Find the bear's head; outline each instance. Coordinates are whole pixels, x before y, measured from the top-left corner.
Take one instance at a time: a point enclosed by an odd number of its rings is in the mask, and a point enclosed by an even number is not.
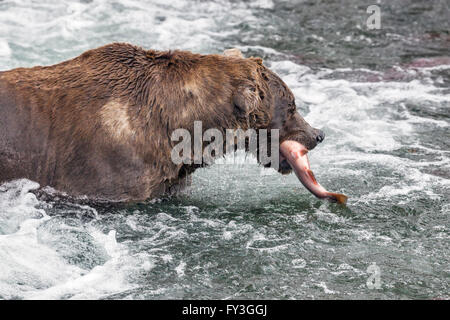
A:
[[[263,65],[262,58],[251,58],[245,59],[254,68],[253,78],[247,79],[239,84],[233,95],[233,102],[236,114],[247,122],[249,128],[258,129],[279,130],[279,142],[280,146],[284,141],[290,140],[298,142],[309,151],[315,148],[317,144],[323,141],[325,137],[324,132],[309,125],[299,113],[295,103],[295,98],[292,92],[280,77]],[[291,172],[292,168],[283,156],[280,156],[280,161],[279,172],[286,174]],[[225,56],[244,59],[241,52],[237,49],[229,49],[224,52]],[[270,166],[270,163],[265,165]]]
[[[283,80],[265,66],[260,58],[244,58],[238,49],[225,50],[224,55],[201,55],[184,52],[166,53],[158,59],[164,58],[165,63],[160,65],[157,81],[153,82],[153,93],[165,90],[166,94],[160,94],[164,99],[158,106],[169,106],[169,108],[162,107],[157,114],[154,108],[152,113],[160,123],[167,123],[166,133],[172,132],[170,151],[172,161],[176,166],[175,175],[178,180],[193,172],[196,168],[210,164],[214,158],[230,151],[229,146],[236,148],[243,147],[256,155],[260,164],[276,169],[283,174],[289,173],[293,170],[306,188],[319,198],[324,198],[344,203],[347,197],[330,193],[318,184],[309,166],[309,161],[306,154],[324,140],[324,134],[321,130],[311,127],[297,111],[294,95]],[[244,140],[235,133],[229,140],[229,129],[244,132]],[[253,138],[256,133],[256,148]],[[180,138],[182,142],[174,145]],[[170,106],[180,106],[175,109]]]

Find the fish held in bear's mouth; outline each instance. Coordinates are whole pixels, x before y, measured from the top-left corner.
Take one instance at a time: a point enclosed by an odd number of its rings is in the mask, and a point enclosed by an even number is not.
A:
[[[292,140],[287,140],[280,144],[281,155],[285,158],[292,168],[302,184],[313,194],[320,199],[326,199],[330,201],[345,204],[347,201],[347,196],[341,194],[329,192],[317,182],[312,171],[311,172],[309,161],[307,155],[308,149],[300,143]]]

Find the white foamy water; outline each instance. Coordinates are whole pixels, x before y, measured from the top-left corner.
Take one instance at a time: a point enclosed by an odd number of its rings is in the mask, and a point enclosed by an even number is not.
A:
[[[59,299],[63,298],[84,299],[96,299],[132,287],[126,280],[127,271],[145,266],[148,271],[152,268],[148,264],[152,261],[138,256],[130,256],[126,247],[116,242],[116,232],[112,230],[106,234],[98,230],[90,224],[82,224],[73,220],[47,216],[45,209],[39,208],[39,202],[31,191],[40,186],[35,183],[27,180],[18,180],[13,182],[2,185],[0,191],[0,207],[1,225],[9,227],[3,229],[0,235],[0,297],[7,299],[15,298],[32,299]],[[47,210],[51,209],[46,204]]]
[[[303,188],[294,175],[284,176],[258,167],[254,158],[242,154],[216,162],[212,168],[198,170],[193,177],[193,186],[178,197],[125,206],[82,205],[65,200],[39,200],[33,192],[39,185],[26,179],[0,185],[0,299],[39,299],[271,298],[275,299],[304,298],[448,298],[449,286],[448,276],[450,231],[449,214],[450,189],[449,72],[445,35],[426,40],[434,22],[441,26],[446,19],[414,15],[415,27],[406,28],[387,12],[384,17],[387,26],[395,26],[397,30],[378,35],[362,32],[360,22],[341,25],[340,21],[359,16],[351,9],[317,3],[305,11],[300,3],[259,0],[244,3],[229,1],[95,1],[0,1],[0,70],[57,63],[95,47],[115,41],[123,41],[154,49],[184,49],[202,53],[217,53],[231,47],[238,47],[247,55],[263,56],[265,64],[280,75],[294,93],[299,111],[312,125],[326,131],[326,140],[310,153],[311,166],[319,182],[326,188],[349,195],[349,206],[344,208],[317,200]],[[374,262],[381,268],[382,291],[367,289],[367,267]],[[411,51],[410,42],[417,54],[435,53],[425,65],[423,60],[402,61]],[[407,6],[393,0],[390,4],[393,14]],[[442,12],[436,0],[435,14]],[[333,30],[326,28],[334,17]],[[325,21],[322,12],[330,12]],[[432,61],[438,53],[443,57]]]

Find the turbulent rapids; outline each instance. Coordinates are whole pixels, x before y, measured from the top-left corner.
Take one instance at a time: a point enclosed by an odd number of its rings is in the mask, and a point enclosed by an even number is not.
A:
[[[298,110],[307,122],[324,131],[328,138],[306,155],[301,145],[282,145],[282,152],[306,187],[315,194],[343,202],[345,197],[328,194],[317,181],[328,190],[349,195],[347,207],[314,198],[294,174],[282,175],[274,170],[259,167],[255,158],[238,153],[193,174],[191,188],[178,196],[122,206],[69,201],[48,188],[37,193],[37,182],[20,179],[0,185],[0,299],[369,299],[449,299],[450,231],[450,70],[447,0],[424,1],[402,0],[382,1],[381,30],[367,30],[365,26],[367,3],[334,1],[164,1],[52,1],[0,1],[0,70],[53,64],[74,57],[91,48],[117,41],[138,44],[144,47],[165,50],[177,48],[202,53],[222,53],[225,49],[237,47],[248,57],[257,56],[292,89]],[[381,289],[371,289],[366,285],[374,262],[379,267]]]

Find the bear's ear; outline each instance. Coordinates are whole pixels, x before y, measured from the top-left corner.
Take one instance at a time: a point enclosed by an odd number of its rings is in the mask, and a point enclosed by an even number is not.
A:
[[[224,51],[224,55],[227,56],[233,57],[244,58],[241,51],[240,50],[236,48],[231,48],[233,49],[228,49]]]
[[[249,117],[247,116],[257,109],[261,101],[256,89],[253,85],[243,85],[238,88],[233,95],[233,102],[235,110],[236,115],[241,118]]]
[[[263,65],[263,59],[259,57],[252,57],[249,59],[255,62],[260,65]]]

